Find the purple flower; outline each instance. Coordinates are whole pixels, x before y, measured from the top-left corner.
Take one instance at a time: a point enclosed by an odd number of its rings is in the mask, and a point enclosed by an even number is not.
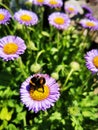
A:
[[[44,4],[44,0],[33,0],[33,4],[41,6]]]
[[[14,19],[16,20],[21,24],[28,25],[26,26],[30,25],[34,25],[38,23],[38,17],[34,12],[26,10],[20,10],[14,14]]]
[[[87,19],[97,21],[97,19],[91,14],[93,13],[87,13],[85,16]]]
[[[84,19],[83,18],[80,22],[80,23],[84,28],[88,28],[92,30],[98,30],[98,21],[96,20]]]
[[[54,104],[58,99],[60,95],[59,91],[59,87],[58,82],[57,84],[54,78],[53,80],[53,78],[46,74],[34,74],[34,75],[27,78],[22,84],[20,90],[20,95],[22,103],[26,105],[26,106],[29,110],[33,110],[36,113],[41,110],[45,111],[47,109],[54,105]],[[43,90],[42,87],[38,87],[39,83],[41,83],[41,82],[40,78],[44,78],[45,81],[43,85]],[[33,77],[33,82],[31,87],[30,82]]]
[[[66,12],[67,13],[75,15],[78,13],[78,8],[76,6],[69,4],[65,3],[64,8]]]
[[[85,54],[86,65],[89,70],[93,73],[97,73],[98,71],[98,49],[92,49],[91,51],[87,52],[86,56]]]
[[[0,24],[8,24],[9,20],[10,22],[11,15],[8,10],[4,9],[0,9]]]
[[[55,12],[51,14],[50,14],[48,18],[49,22],[49,24],[59,29],[62,29],[63,30],[68,28],[70,23],[70,19],[69,18],[65,13]]]
[[[14,60],[14,59],[19,57],[19,55],[23,54],[26,48],[25,43],[24,45],[24,40],[17,36],[13,36],[9,35],[10,36],[6,36],[0,39],[0,56],[3,60],[7,61],[10,60]]]
[[[63,5],[63,1],[61,0],[45,0],[44,4],[45,2],[45,6],[46,5],[52,8],[61,8]]]
[[[87,13],[91,13],[92,14],[93,13],[92,9],[88,6],[86,5],[82,5],[82,9],[83,7],[84,11],[87,11]]]
[[[64,2],[64,6],[68,6],[69,5],[70,6],[71,5],[77,9],[74,10],[77,10],[79,14],[83,14],[83,8],[81,6],[81,2],[79,1],[73,0],[69,0]]]

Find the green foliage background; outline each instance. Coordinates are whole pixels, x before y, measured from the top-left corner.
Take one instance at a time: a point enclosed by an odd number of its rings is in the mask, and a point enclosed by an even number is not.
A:
[[[0,25],[0,39],[4,36],[11,35],[15,35],[20,37],[24,40],[27,47],[25,53],[18,58],[13,61],[8,61],[6,62],[0,59],[0,130],[60,130],[98,130],[98,86],[98,75],[92,75],[86,67],[84,57],[87,51],[92,47],[93,41],[88,30],[84,30],[80,25],[76,24],[74,26],[72,25],[66,30],[60,31],[51,26],[47,28],[47,27],[43,28],[43,21],[44,7],[37,7],[28,3],[24,3],[25,8],[29,10],[35,9],[33,10],[38,14],[39,18],[39,23],[35,26],[27,26],[21,25],[12,18],[8,25]],[[59,100],[55,103],[54,107],[52,107],[46,111],[41,111],[37,113],[28,110],[20,101],[20,96],[19,92],[21,84],[27,77],[35,73],[46,73],[50,75],[56,79],[60,86],[60,91],[61,95]],[[9,10],[14,15],[14,10],[10,8],[9,1],[1,1],[0,6]],[[15,10],[22,8],[17,2],[15,5],[16,6]],[[52,10],[50,12],[57,11],[57,9]],[[88,31],[85,36],[84,31]],[[76,20],[80,20],[80,16]],[[73,63],[74,62],[77,64],[73,65]],[[96,32],[90,32],[93,34]]]

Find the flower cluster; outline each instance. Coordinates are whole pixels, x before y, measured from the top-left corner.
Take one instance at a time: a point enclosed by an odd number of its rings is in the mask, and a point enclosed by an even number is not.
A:
[[[43,6],[43,8],[46,7],[50,8],[52,10],[56,10],[53,12],[51,11],[47,13],[48,15],[47,20],[50,27],[58,29],[58,32],[70,33],[70,36],[66,38],[70,38],[72,34],[70,32],[68,29],[72,26],[76,26],[74,21],[74,24],[71,23],[76,19],[76,24],[78,21],[79,26],[85,30],[85,28],[92,32],[93,31],[98,30],[98,21],[95,17],[94,19],[92,11],[88,6],[84,5],[81,5],[76,1],[71,0],[64,3],[63,2],[62,0],[32,0],[32,5],[39,6]],[[34,74],[27,78],[21,85],[20,92],[20,96],[22,103],[26,105],[26,106],[29,110],[33,110],[36,113],[42,110],[44,111],[54,105],[55,102],[59,99],[60,95],[59,88],[60,90],[59,85],[54,78],[51,77],[47,74],[41,74],[37,73],[39,74]],[[0,58],[4,60],[4,61],[8,61],[13,60],[17,58],[22,54],[24,54],[27,47],[26,48],[25,42],[23,39],[18,36],[10,35],[8,35],[0,39]],[[36,27],[39,22],[40,24],[40,18],[37,13],[36,13],[31,10],[21,9],[17,11],[12,15],[7,9],[0,9],[0,22],[1,26],[3,24],[7,26],[7,25],[11,19],[16,21],[17,25],[21,24],[21,27],[28,26],[32,26],[36,25]],[[86,64],[87,68],[93,73],[97,73],[98,71],[98,49],[94,49],[90,51],[85,55]],[[31,67],[34,73],[35,71],[34,67],[36,68],[37,66],[37,70],[41,70],[41,66],[36,63],[31,66]],[[80,70],[80,66],[76,63],[78,62],[74,62],[74,69],[72,70]],[[51,73],[57,77],[57,79],[59,78],[58,73]],[[83,16],[81,20],[81,18],[77,19],[77,15]],[[65,41],[66,37],[65,34],[61,33],[64,35]],[[64,5],[64,11],[61,10]],[[32,30],[32,28],[28,27],[28,28]],[[73,67],[73,64],[71,64],[71,67]],[[26,36],[27,40],[29,39]],[[41,54],[40,52],[39,55]],[[78,67],[75,66],[77,65]]]

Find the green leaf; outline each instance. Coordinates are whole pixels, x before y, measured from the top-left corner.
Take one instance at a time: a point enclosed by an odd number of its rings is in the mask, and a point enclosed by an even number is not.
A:
[[[11,119],[13,111],[8,112],[8,111],[7,107],[6,107],[2,108],[2,109],[0,113],[0,118],[1,120],[5,120],[9,121]],[[6,115],[6,116],[5,117],[5,115]]]
[[[50,36],[49,33],[45,32],[47,31],[42,31],[42,35],[48,37]]]
[[[3,120],[2,123],[2,125],[0,125],[0,130],[5,130],[7,128],[8,122],[5,120]],[[1,122],[0,121],[0,123],[1,123]]]
[[[8,125],[8,130],[16,130],[18,129],[14,126],[16,125],[11,124]]]
[[[28,45],[28,48],[31,50],[37,51],[39,49],[35,46],[34,42],[32,42],[30,41]]]
[[[15,101],[11,99],[12,100],[8,100],[8,106],[10,107],[14,107],[15,105]]]
[[[62,118],[61,117],[61,113],[57,112],[54,112],[50,117],[49,119],[52,121],[55,120],[61,120]]]
[[[93,114],[89,111],[86,111],[86,110],[82,112],[83,116],[85,117],[89,117]]]
[[[9,82],[10,84],[11,78],[12,76],[8,73],[6,72],[0,72],[0,85],[8,86]]]
[[[22,105],[17,104],[15,105],[17,113],[21,112],[23,109]]]
[[[98,115],[97,114],[93,109],[92,107],[92,111],[86,110],[85,109],[82,113],[84,117],[88,117],[93,120],[97,118],[98,118]],[[94,112],[93,113],[93,111],[94,111]]]
[[[3,130],[3,123],[0,127],[0,130]]]
[[[17,120],[19,120],[19,121],[24,119],[24,118],[26,114],[26,112],[20,112],[22,113],[18,113],[17,116]]]

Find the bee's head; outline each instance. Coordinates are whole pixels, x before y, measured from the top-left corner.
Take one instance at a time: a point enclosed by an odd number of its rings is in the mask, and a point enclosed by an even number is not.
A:
[[[38,77],[32,77],[31,80],[32,83],[36,83],[38,79]]]

